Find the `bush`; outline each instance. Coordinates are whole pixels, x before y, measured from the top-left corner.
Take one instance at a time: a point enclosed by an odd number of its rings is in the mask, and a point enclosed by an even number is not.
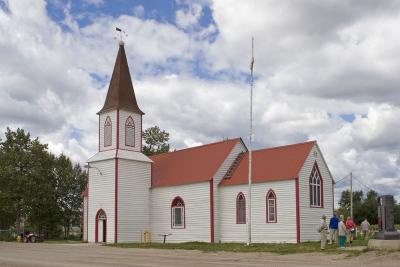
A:
[[[12,231],[8,230],[4,230],[0,231],[0,241],[14,241],[15,239],[15,235]]]

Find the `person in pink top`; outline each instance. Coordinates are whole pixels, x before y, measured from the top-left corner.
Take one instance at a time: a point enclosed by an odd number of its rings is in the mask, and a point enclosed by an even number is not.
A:
[[[352,246],[352,242],[354,237],[355,232],[355,228],[356,226],[352,218],[350,217],[348,217],[345,224],[346,225],[347,233],[347,244],[348,242],[349,246]]]

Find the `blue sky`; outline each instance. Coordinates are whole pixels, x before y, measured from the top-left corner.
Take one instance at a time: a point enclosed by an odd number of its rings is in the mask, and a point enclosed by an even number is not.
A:
[[[188,5],[183,1],[175,1],[171,0],[161,1],[153,0],[147,1],[125,0],[103,1],[79,1],[57,0],[48,0],[47,11],[52,19],[62,24],[65,17],[64,9],[66,5],[70,5],[70,11],[72,15],[78,17],[77,21],[80,27],[84,27],[93,22],[94,17],[92,17],[93,13],[97,16],[111,16],[115,18],[124,15],[137,15],[145,19],[151,19],[156,20],[162,23],[168,23],[176,25],[175,14],[176,11],[181,8],[188,8]],[[213,23],[214,23],[210,8],[204,4],[199,21],[200,27],[206,27]]]
[[[163,22],[174,23],[174,15],[177,5],[175,1],[134,1],[126,0],[104,1],[84,1],[50,0],[48,2],[47,9],[52,19],[59,22],[63,21],[65,16],[64,9],[66,5],[70,4],[71,15],[79,17],[78,22],[81,27],[83,27],[91,23],[93,18],[91,15],[95,13],[98,15],[118,17],[122,15],[133,15],[135,9],[141,6],[146,10],[142,16],[147,19],[154,19]]]
[[[400,2],[395,0],[362,2],[357,0],[295,1],[250,0],[246,1],[181,0],[171,1],[36,0],[34,6],[30,0],[0,0],[0,128],[3,133],[7,127],[21,127],[48,144],[54,154],[64,153],[76,162],[84,163],[97,149],[97,112],[103,104],[118,47],[115,26],[126,30],[125,46],[136,95],[140,108],[146,113],[143,128],[157,125],[169,132],[171,147],[178,149],[218,141],[224,138],[242,137],[247,143],[249,95],[249,66],[251,55],[251,36],[255,38],[255,67],[254,112],[255,147],[260,148],[317,140],[335,178],[340,179],[352,171],[356,177],[379,192],[395,194],[400,200],[400,90],[398,90],[400,62],[398,27],[400,23]],[[347,187],[346,181],[340,183],[337,192]]]

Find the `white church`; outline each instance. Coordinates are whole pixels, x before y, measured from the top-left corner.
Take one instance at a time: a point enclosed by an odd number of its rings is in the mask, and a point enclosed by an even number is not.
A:
[[[98,152],[88,160],[89,168],[89,180],[87,189],[84,193],[83,222],[83,238],[89,242],[121,243],[126,242],[141,242],[142,234],[147,231],[151,233],[151,242],[163,242],[164,235],[168,234],[167,242],[186,242],[190,241],[213,242],[247,242],[246,222],[248,224],[248,149],[241,138],[232,139],[148,157],[142,153],[142,122],[144,113],[139,107],[135,96],[127,61],[123,42],[120,42],[116,61],[104,106],[99,112]],[[319,239],[319,233],[315,230],[323,213],[329,218],[333,212],[333,178],[316,141],[263,149],[253,151],[253,181],[251,199],[251,213],[252,243],[297,243]]]

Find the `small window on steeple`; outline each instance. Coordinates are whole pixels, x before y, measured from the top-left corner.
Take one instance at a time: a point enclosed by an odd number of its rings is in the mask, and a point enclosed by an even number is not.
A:
[[[112,124],[111,120],[109,116],[108,115],[105,121],[104,128],[104,147],[111,146],[112,144]]]
[[[125,145],[130,147],[134,147],[135,145],[135,126],[134,121],[131,116],[129,116],[126,121],[125,126]]]

